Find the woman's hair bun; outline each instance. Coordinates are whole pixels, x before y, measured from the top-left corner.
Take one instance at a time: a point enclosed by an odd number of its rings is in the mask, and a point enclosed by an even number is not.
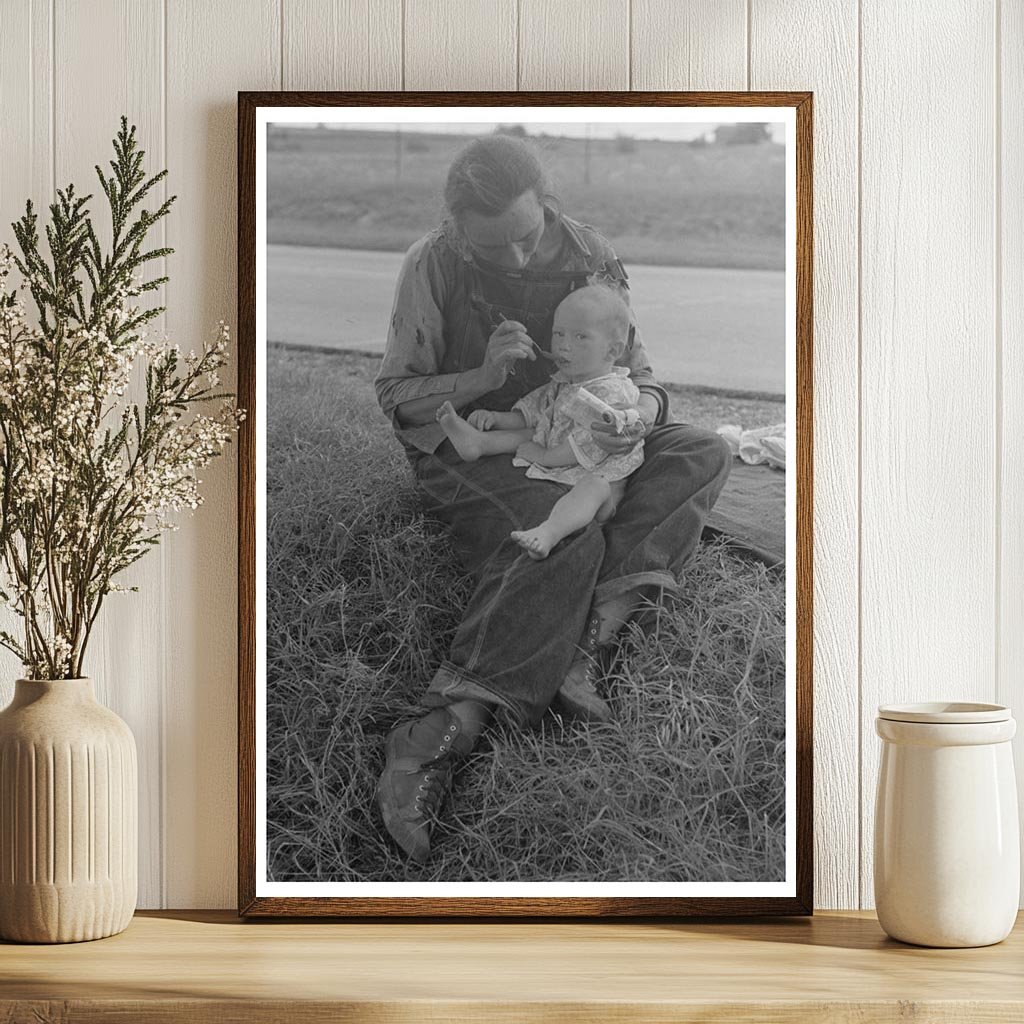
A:
[[[540,199],[550,191],[548,177],[535,146],[523,139],[503,134],[475,138],[459,152],[450,166],[444,191],[444,200],[449,214],[458,221],[468,210],[486,216],[499,216],[523,193],[533,190]]]

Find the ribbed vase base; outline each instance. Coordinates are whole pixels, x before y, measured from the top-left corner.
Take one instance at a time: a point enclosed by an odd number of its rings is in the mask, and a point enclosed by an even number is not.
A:
[[[122,932],[131,920],[137,899],[138,825],[137,749],[130,728],[117,715],[97,702],[91,678],[52,680],[17,680],[13,702],[0,712],[0,939],[29,943],[69,943],[98,939]]]
[[[31,943],[63,943],[89,941],[114,935],[124,930],[132,920],[137,894],[118,890],[109,879],[103,882],[68,885],[38,884],[0,884],[0,937],[8,941]]]

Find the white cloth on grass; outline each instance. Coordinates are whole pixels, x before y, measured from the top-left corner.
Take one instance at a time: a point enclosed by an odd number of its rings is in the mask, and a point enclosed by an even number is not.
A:
[[[725,439],[734,455],[749,465],[765,464],[785,471],[786,466],[786,429],[784,424],[758,428],[744,431],[739,425],[723,425],[717,429],[717,433]]]

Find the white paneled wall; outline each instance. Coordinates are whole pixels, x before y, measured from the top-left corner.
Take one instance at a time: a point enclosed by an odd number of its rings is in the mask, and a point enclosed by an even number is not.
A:
[[[998,527],[996,653],[995,697],[1000,702],[1023,705],[1024,699],[1024,1],[1005,0],[997,12],[996,100],[995,221],[997,415],[994,427],[999,461],[995,504]],[[1021,800],[1024,805],[1024,736],[1016,741],[1015,760]]]
[[[94,190],[93,164],[104,160],[121,111],[138,127],[150,168],[169,167],[168,189],[179,197],[163,230],[171,255],[164,327],[187,348],[235,315],[235,95],[238,90],[309,89],[790,89],[815,91],[815,502],[815,675],[816,903],[822,907],[871,906],[871,813],[878,751],[872,723],[877,703],[947,695],[999,700],[1024,708],[1024,197],[1024,0],[531,0],[0,0],[0,226],[16,218],[26,197],[45,207],[56,184]],[[234,447],[204,477],[205,505],[131,574],[141,593],[109,600],[89,665],[103,699],[130,723],[138,739],[141,777],[140,907],[229,907],[235,901],[235,621],[236,611],[235,452]],[[19,666],[0,656],[0,702],[7,703]]]
[[[815,255],[814,323],[815,331],[815,577],[815,792],[817,797],[815,866],[818,905],[853,908],[860,905],[859,715],[860,711],[858,551],[858,248],[858,13],[856,4],[819,0],[812,3],[759,4],[751,14],[751,88],[812,89],[815,94],[814,180]],[[810,45],[811,40],[832,39],[832,46]]]
[[[917,694],[941,692],[971,700],[991,700],[996,684],[997,449],[995,265],[995,3],[865,3],[861,18],[860,321],[861,325],[860,420],[861,491],[859,527],[861,623],[862,851],[871,849],[875,771],[874,706],[887,699],[912,700]],[[871,898],[871,857],[862,855],[861,899]]]

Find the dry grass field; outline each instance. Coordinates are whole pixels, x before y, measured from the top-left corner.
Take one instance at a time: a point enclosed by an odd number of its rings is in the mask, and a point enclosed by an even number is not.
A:
[[[268,351],[267,750],[268,879],[282,881],[774,881],[785,874],[785,578],[717,543],[704,543],[685,571],[685,596],[630,629],[605,662],[602,686],[616,714],[613,724],[587,726],[547,715],[540,729],[522,733],[493,729],[458,775],[429,862],[420,868],[405,861],[382,828],[373,797],[387,729],[412,711],[447,648],[470,585],[455,566],[445,536],[420,511],[409,467],[372,395],[375,360],[348,353],[315,353],[273,346]],[[777,418],[777,403],[677,391],[672,401],[689,422],[712,425],[738,413],[751,423]]]

